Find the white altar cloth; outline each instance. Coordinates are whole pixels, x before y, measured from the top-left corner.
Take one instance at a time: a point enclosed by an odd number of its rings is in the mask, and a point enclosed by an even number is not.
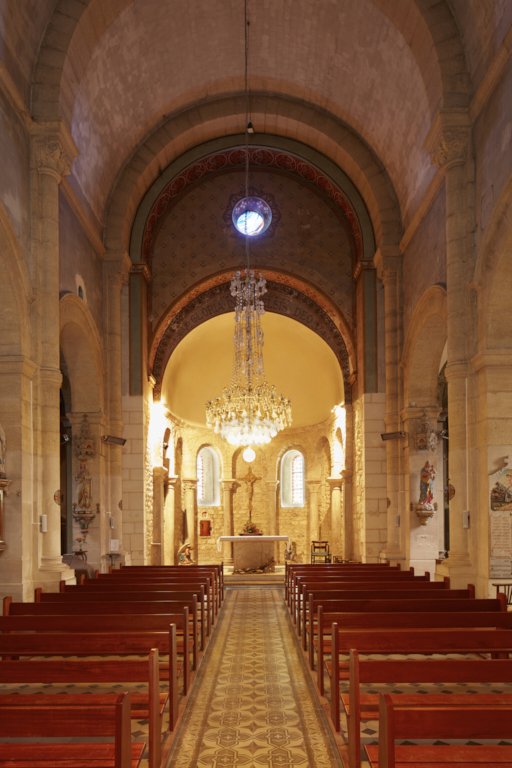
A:
[[[223,542],[231,542],[234,544],[233,551],[233,562],[235,571],[237,570],[259,568],[270,558],[275,557],[275,543],[283,541],[287,543],[287,549],[290,549],[290,540],[288,536],[266,535],[259,536],[220,536],[217,541],[218,551],[221,551]]]

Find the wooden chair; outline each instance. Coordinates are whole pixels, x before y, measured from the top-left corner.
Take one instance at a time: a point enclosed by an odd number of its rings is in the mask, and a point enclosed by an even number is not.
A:
[[[311,563],[331,563],[331,558],[328,541],[311,541]]]

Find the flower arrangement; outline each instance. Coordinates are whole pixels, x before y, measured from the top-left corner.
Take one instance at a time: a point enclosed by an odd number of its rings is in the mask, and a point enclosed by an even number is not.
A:
[[[249,519],[245,524],[243,528],[243,532],[247,534],[251,534],[258,535],[260,532],[257,526],[252,519]]]
[[[77,536],[76,541],[79,542],[79,548],[81,552],[82,550],[82,542],[85,543],[86,541],[86,537],[78,537]]]

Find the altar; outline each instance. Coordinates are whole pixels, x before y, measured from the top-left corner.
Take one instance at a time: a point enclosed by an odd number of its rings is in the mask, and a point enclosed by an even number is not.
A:
[[[242,536],[220,536],[217,540],[217,550],[222,552],[222,542],[233,542],[234,570],[249,569],[258,568],[270,558],[274,556],[275,548],[275,542],[287,541],[287,548],[290,548],[290,540],[288,536],[269,535],[246,535]]]

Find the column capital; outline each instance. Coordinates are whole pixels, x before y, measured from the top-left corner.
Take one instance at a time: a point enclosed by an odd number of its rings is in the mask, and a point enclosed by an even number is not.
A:
[[[280,480],[269,480],[265,481],[267,486],[267,490],[270,492],[276,490],[280,482]]]
[[[315,492],[319,490],[321,486],[322,481],[318,479],[306,479],[306,483],[308,486],[311,492]]]
[[[453,362],[452,363],[448,362],[446,366],[446,371],[445,373],[447,383],[456,379],[463,379],[467,378],[468,374],[468,365],[467,361],[462,360]]]
[[[328,477],[327,479],[329,484],[331,488],[331,490],[341,489],[344,479],[343,477]]]
[[[110,285],[115,285],[120,288],[128,282],[128,278],[132,264],[129,256],[126,251],[115,251],[107,250],[104,255],[103,262],[103,272]]]
[[[197,486],[198,480],[197,478],[183,478],[182,480],[183,486],[185,491],[195,491]]]
[[[440,112],[435,119],[425,143],[424,148],[430,156],[432,165],[447,170],[451,167],[464,164],[467,160],[471,127],[469,115],[465,110],[460,112]]]
[[[158,466],[153,466],[153,476],[156,477],[160,477],[165,479],[165,475],[166,476],[168,472],[167,468],[161,465],[156,465]]]
[[[37,169],[39,173],[53,175],[60,183],[62,177],[70,174],[72,163],[79,153],[77,148],[68,130],[62,120],[47,122],[34,121],[31,132]]]
[[[376,252],[373,260],[377,271],[377,275],[385,284],[396,281],[400,270],[402,266],[403,255],[399,246],[385,245],[380,245]]]
[[[173,486],[176,484],[179,478],[179,476],[177,475],[168,475],[167,480],[168,485]]]
[[[223,479],[220,481],[222,485],[223,491],[231,491],[238,481],[235,479],[232,478],[228,479]]]

